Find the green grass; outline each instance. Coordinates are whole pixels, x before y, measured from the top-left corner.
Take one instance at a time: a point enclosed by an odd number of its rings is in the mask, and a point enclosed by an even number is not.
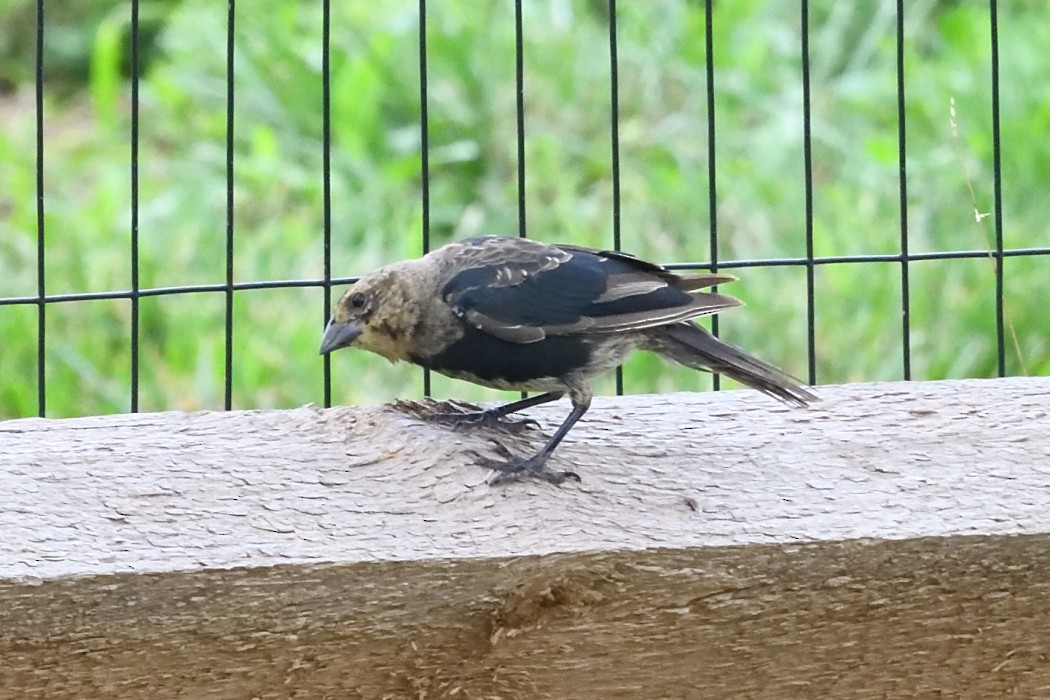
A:
[[[282,0],[237,16],[234,267],[237,281],[322,277],[320,4]],[[140,212],[141,284],[145,287],[223,282],[225,274],[225,5],[199,0],[143,2],[150,25],[149,62],[141,86]],[[333,257],[336,275],[353,275],[421,251],[417,2],[332,3]],[[130,284],[129,96],[124,5],[93,0],[89,19],[69,18],[69,0],[47,4],[51,36],[75,36],[80,58],[48,53],[49,66],[74,66],[66,72],[49,71],[46,113],[47,292],[126,290]],[[619,4],[622,229],[625,249],[663,262],[708,259],[708,154],[703,9],[684,0]],[[716,4],[714,27],[720,259],[802,256],[805,251],[805,198],[799,17],[793,4],[741,0]],[[814,247],[818,256],[895,252],[899,249],[895,18],[883,3],[853,4],[811,2]],[[986,2],[912,2],[905,20],[910,250],[985,249],[994,236],[991,217],[976,224],[968,180],[981,213],[993,210],[989,27]],[[550,0],[525,4],[526,191],[529,235],[551,241],[607,246],[612,238],[608,41],[604,4]],[[428,2],[432,234],[436,242],[483,233],[517,233],[513,10],[510,3]],[[1050,103],[1050,24],[1041,3],[1019,1],[999,7],[1004,242],[1010,247],[1047,246]],[[322,400],[322,364],[317,355],[324,296],[318,288],[241,292],[235,302],[233,391],[235,407],[286,407]],[[816,273],[817,374],[821,383],[900,378],[902,370],[899,265],[821,266]],[[994,277],[988,260],[917,262],[911,267],[913,370],[916,379],[995,375]],[[142,300],[141,410],[221,408],[223,400],[223,296],[196,294]],[[129,410],[130,372],[129,301],[52,304],[47,311],[48,415],[65,416]],[[16,91],[0,99],[0,297],[36,293],[36,226],[31,75],[12,72]],[[749,303],[721,321],[723,335],[800,376],[806,371],[805,276],[801,269],[745,269],[730,291]],[[1008,348],[1008,372],[1050,373],[1050,320],[1035,300],[1050,298],[1050,258],[1012,259],[1005,263],[1006,306],[1021,352]],[[0,417],[36,414],[36,308],[1,306]],[[336,401],[367,404],[421,393],[419,372],[360,352],[333,356]],[[640,356],[626,366],[629,392],[705,389],[711,379]],[[437,377],[435,393],[490,400],[501,395]],[[948,118],[955,99],[958,135]]]

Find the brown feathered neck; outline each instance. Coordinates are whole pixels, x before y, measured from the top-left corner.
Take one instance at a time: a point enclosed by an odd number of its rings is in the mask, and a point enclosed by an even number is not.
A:
[[[338,303],[333,315],[335,321],[340,323],[359,322],[363,329],[353,346],[381,355],[392,362],[407,361],[434,342],[432,325],[437,318],[449,315],[448,309],[441,303],[436,291],[441,271],[432,258],[424,257],[419,259],[402,261],[387,265],[364,276],[347,290]],[[354,308],[352,301],[357,294],[364,295],[364,306],[358,310]]]

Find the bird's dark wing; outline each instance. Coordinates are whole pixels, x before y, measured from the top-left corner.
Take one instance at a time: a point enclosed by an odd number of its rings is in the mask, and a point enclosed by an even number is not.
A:
[[[716,275],[679,276],[661,267],[621,253],[566,246],[549,245],[526,239],[485,237],[447,246],[442,250],[447,279],[440,290],[443,300],[465,321],[488,334],[516,343],[536,342],[547,337],[587,333],[602,333],[647,328],[714,313],[741,304],[733,297],[696,291],[734,278]]]
[[[737,280],[735,276],[724,274],[703,273],[692,275],[684,275],[673,272],[659,265],[640,259],[633,255],[619,251],[601,250],[562,244],[557,244],[557,248],[572,252],[588,253],[606,258],[621,260],[633,266],[640,271],[647,271],[666,281],[672,286],[685,291],[699,290],[724,283],[733,282]]]

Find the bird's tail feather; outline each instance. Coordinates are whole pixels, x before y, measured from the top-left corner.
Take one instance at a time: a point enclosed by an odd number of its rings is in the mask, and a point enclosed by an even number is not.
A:
[[[726,376],[786,403],[802,406],[817,400],[817,396],[802,386],[800,382],[776,367],[757,358],[732,345],[720,340],[701,327],[691,322],[682,322],[654,328],[649,333],[649,341],[646,348],[676,362],[692,368],[710,371]]]

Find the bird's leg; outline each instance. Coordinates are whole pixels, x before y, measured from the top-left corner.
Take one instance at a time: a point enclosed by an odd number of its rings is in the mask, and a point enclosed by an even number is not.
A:
[[[580,480],[579,475],[571,471],[554,471],[546,468],[546,461],[570,430],[588,410],[591,398],[590,392],[572,393],[573,408],[569,415],[543,447],[532,457],[524,458],[513,455],[504,445],[494,441],[503,459],[494,459],[474,453],[479,466],[501,472],[489,482],[494,485],[529,477],[535,477],[558,485],[568,479]]]
[[[508,415],[527,408],[556,400],[563,396],[563,392],[548,392],[498,406],[475,411],[447,412],[439,412],[428,415],[426,419],[459,427],[469,427],[490,428],[497,427],[521,430],[531,427],[538,427],[536,421],[530,419],[508,422],[501,420]]]

